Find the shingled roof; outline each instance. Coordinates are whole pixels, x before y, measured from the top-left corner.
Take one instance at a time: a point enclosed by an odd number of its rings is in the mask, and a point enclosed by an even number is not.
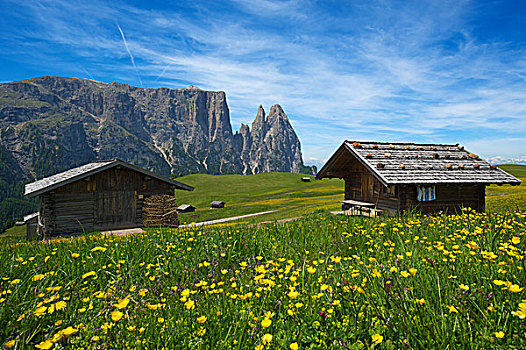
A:
[[[495,166],[490,164],[457,144],[428,144],[345,141],[318,173],[316,178],[333,177],[330,173],[338,158],[347,152],[353,156],[375,176],[384,186],[399,184],[442,184],[465,183],[492,184],[507,184],[518,185],[522,182],[513,176]]]
[[[102,161],[89,163],[36,181],[25,185],[25,195],[29,197],[33,197],[73,182],[87,177],[102,171],[119,166],[130,169],[174,186],[178,189],[192,191],[193,187],[186,185],[157,174],[145,169],[123,161],[118,159]]]

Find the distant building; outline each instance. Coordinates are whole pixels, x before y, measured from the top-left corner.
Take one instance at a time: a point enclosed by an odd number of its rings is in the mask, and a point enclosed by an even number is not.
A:
[[[310,182],[311,180],[311,178],[309,177],[302,177],[301,180],[303,182]]]
[[[340,178],[345,180],[345,200],[373,203],[375,208],[385,210],[390,213],[415,208],[424,213],[443,211],[454,211],[466,206],[478,211],[485,211],[485,187],[491,184],[504,184],[519,185],[522,181],[481,159],[458,145],[370,142],[359,142],[345,141],[336,151],[318,173],[316,178]]]
[[[210,204],[211,208],[224,208],[225,204],[225,202],[221,201],[212,201]]]
[[[117,159],[114,160],[94,162],[36,181],[25,186],[25,195],[29,197],[39,196],[39,212],[35,219],[38,223],[36,237],[43,238],[56,235],[98,230],[122,229],[143,226],[143,206],[146,198],[162,194],[174,196],[174,189],[193,190],[193,187],[180,183],[129,163]]]
[[[183,204],[177,207],[177,211],[180,213],[194,212],[195,211],[195,207],[191,205],[187,204]]]

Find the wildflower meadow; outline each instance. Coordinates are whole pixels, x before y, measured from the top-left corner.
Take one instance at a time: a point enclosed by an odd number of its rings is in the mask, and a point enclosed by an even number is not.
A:
[[[465,211],[457,215],[420,216],[416,215],[373,219],[330,215],[319,212],[289,223],[178,229],[153,229],[143,234],[120,236],[89,235],[81,237],[40,242],[10,243],[0,246],[0,347],[15,349],[258,349],[451,349],[526,348],[526,292],[525,255],[526,212],[483,214]]]

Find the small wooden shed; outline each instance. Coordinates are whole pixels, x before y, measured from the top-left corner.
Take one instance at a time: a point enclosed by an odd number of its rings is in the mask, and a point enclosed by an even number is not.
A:
[[[210,204],[211,208],[224,208],[225,204],[225,202],[221,201],[212,201]]]
[[[26,226],[26,239],[29,240],[33,240],[37,239],[38,214],[40,214],[37,212],[26,215],[23,219],[23,222]]]
[[[183,204],[177,207],[177,211],[180,213],[194,212],[195,211],[195,207],[191,205],[187,204]]]
[[[519,185],[521,181],[499,168],[486,162],[457,144],[428,144],[345,141],[336,151],[318,173],[316,178],[340,178],[345,180],[345,200],[352,200],[373,203],[376,208],[384,210],[391,214],[396,212],[414,208],[426,213],[441,211],[453,212],[463,207],[469,207],[478,211],[485,211],[485,186],[492,184],[504,184]]]
[[[192,191],[193,187],[183,184],[121,160],[120,159],[94,162],[36,181],[25,186],[25,195],[29,197],[39,196],[39,209],[37,233],[38,239],[56,235],[75,233],[83,231],[121,229],[137,227],[143,225],[143,206],[146,198],[157,195],[174,195],[174,190],[179,189]]]

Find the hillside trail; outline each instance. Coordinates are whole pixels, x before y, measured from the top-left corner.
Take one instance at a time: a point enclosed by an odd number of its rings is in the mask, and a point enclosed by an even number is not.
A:
[[[267,211],[249,214],[238,216],[227,218],[219,219],[208,221],[196,223],[181,225],[179,225],[179,229],[180,228],[199,227],[200,226],[210,225],[222,223],[236,220],[255,216],[267,214],[277,212],[281,210],[270,210],[272,211]]]

